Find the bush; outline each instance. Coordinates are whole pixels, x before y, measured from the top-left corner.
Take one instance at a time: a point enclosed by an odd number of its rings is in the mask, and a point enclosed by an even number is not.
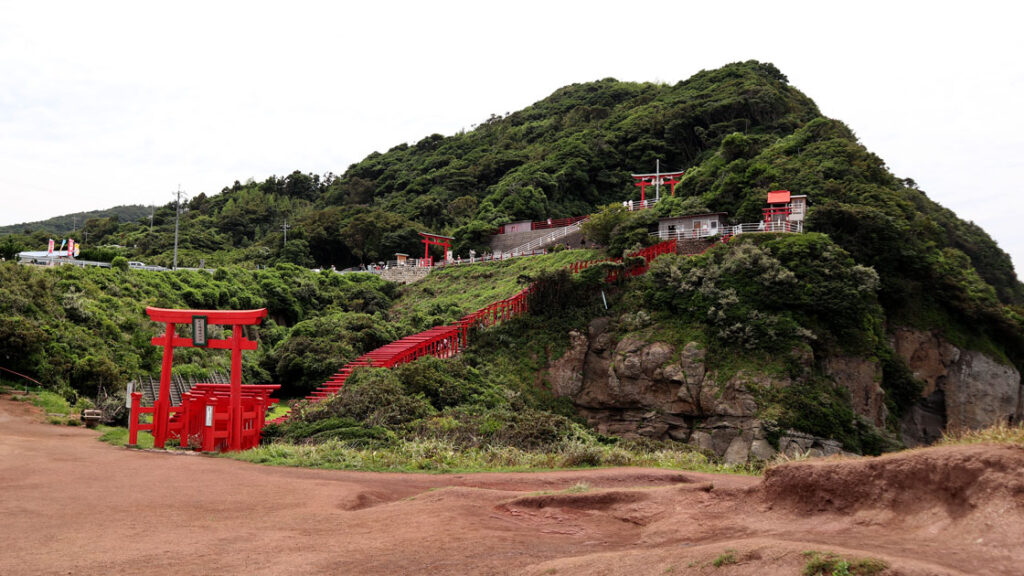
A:
[[[467,366],[460,358],[443,360],[427,355],[413,362],[401,365],[394,369],[395,376],[407,394],[424,397],[435,409],[442,410],[449,407],[466,404],[480,404],[493,407],[502,401],[500,393],[493,385],[489,386],[483,382],[480,374],[474,369]]]
[[[430,415],[435,412],[429,402],[421,396],[408,396],[394,372],[386,369],[361,369],[354,372],[346,381],[345,385],[339,393],[317,404],[295,412],[295,422],[312,422],[317,420],[335,417],[348,417],[362,425],[371,427],[378,426],[392,429],[407,423]]]
[[[128,270],[128,259],[123,256],[115,256],[111,261],[111,268],[118,270]]]

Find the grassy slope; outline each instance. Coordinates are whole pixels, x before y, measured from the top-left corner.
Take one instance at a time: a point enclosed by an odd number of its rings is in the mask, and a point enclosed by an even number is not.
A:
[[[403,287],[390,312],[398,319],[413,316],[438,316],[454,320],[497,301],[513,295],[523,288],[540,273],[563,269],[572,262],[600,257],[598,252],[590,250],[570,250],[547,255],[516,258],[504,261],[451,267],[431,272],[426,279]]]

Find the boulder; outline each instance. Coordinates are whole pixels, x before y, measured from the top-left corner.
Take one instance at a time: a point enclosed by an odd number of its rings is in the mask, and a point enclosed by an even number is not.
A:
[[[751,452],[752,440],[741,435],[734,438],[724,453],[723,458],[726,464],[731,464],[735,465],[744,464],[748,461]]]

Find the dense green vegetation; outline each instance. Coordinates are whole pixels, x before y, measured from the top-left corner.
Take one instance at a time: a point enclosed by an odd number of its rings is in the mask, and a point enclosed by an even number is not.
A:
[[[807,358],[846,354],[879,359],[892,423],[919,397],[919,384],[888,346],[885,329],[899,324],[940,331],[952,342],[1024,368],[1024,286],[1017,280],[1009,258],[984,231],[933,202],[909,179],[899,179],[840,122],[827,118],[772,65],[750,61],[703,72],[673,85],[604,80],[565,87],[522,111],[487,119],[468,133],[434,135],[369,156],[338,175],[292,174],[230,185],[216,195],[196,194],[181,207],[180,265],[216,267],[216,272],[148,273],[127,269],[127,259],[171,265],[176,205],[168,204],[141,218],[118,213],[80,219],[72,236],[86,241],[82,257],[117,263],[111,270],[0,268],[0,364],[39,379],[69,398],[110,394],[132,377],[158,370],[158,350],[148,343],[156,328],[144,318],[143,307],[270,308],[271,319],[253,332],[261,348],[244,359],[247,382],[280,382],[285,396],[301,396],[355,356],[396,338],[457,318],[539,279],[558,289],[541,292],[549,313],[480,334],[463,358],[443,368],[428,362],[404,372],[359,374],[349,389],[365,398],[342,397],[315,410],[299,407],[296,427],[273,432],[282,438],[339,443],[345,450],[410,441],[462,450],[559,450],[569,440],[591,447],[614,445],[582,428],[569,407],[543,394],[542,367],[564,349],[566,333],[602,313],[632,319],[653,337],[681,345],[694,339],[707,348],[709,365],[723,373],[751,367],[791,377],[793,387],[760,391],[761,418],[770,423],[840,439],[850,448],[872,453],[886,446],[879,433],[854,417],[847,400]],[[482,251],[493,228],[508,221],[594,214],[585,231],[612,256],[653,241],[648,233],[658,216],[725,211],[734,223],[758,221],[769,189],[809,195],[808,234],[797,236],[745,235],[695,258],[663,257],[645,278],[608,288],[609,313],[592,300],[604,271],[597,267],[571,280],[551,272],[597,253],[580,251],[445,270],[403,290],[371,276],[310,272],[309,267],[349,266],[388,259],[396,252],[418,254],[420,229],[455,236],[455,252]],[[687,169],[675,196],[653,210],[628,214],[617,203],[640,196],[628,174],[652,169],[656,158],[664,168]],[[44,247],[46,239],[65,231],[55,222],[0,237],[0,257]],[[175,369],[196,374],[227,367],[225,354],[182,350]],[[403,406],[400,419],[366,410],[367,397]],[[523,426],[551,432],[542,443],[515,434]],[[290,225],[285,245],[281,225]]]
[[[32,376],[73,400],[79,395],[91,397],[122,393],[125,382],[139,375],[159,373],[160,349],[149,343],[161,328],[146,318],[144,307],[245,309],[267,307],[271,317],[252,333],[260,342],[260,349],[243,357],[245,378],[249,382],[283,382],[285,394],[295,394],[316,385],[346,361],[397,336],[417,331],[412,327],[377,320],[391,305],[396,286],[369,274],[314,273],[285,263],[266,270],[219,269],[214,273],[187,271],[161,273],[133,270],[63,267],[44,269],[7,262],[0,265],[0,362],[8,369]],[[184,349],[177,352],[176,371],[200,377],[213,370],[228,372],[229,358],[225,352]],[[318,343],[320,354],[306,354],[309,333],[325,323],[326,317],[349,329],[343,342]],[[211,326],[210,337],[223,337],[223,328]],[[355,329],[360,326],[369,326],[367,334]]]
[[[342,176],[293,173],[259,182],[235,183],[215,195],[197,194],[183,208],[179,263],[186,266],[239,264],[244,266],[271,265],[278,261],[339,267],[391,258],[395,252],[417,253],[419,229],[456,236],[456,252],[466,256],[496,225],[514,220],[583,215],[603,204],[636,196],[629,172],[653,167],[656,157],[666,166],[692,167],[726,136],[738,130],[765,137],[779,138],[819,115],[813,102],[785,82],[785,77],[771,65],[749,62],[702,73],[673,86],[605,80],[566,87],[520,112],[488,118],[472,131],[451,136],[431,135],[412,145],[401,144],[384,153],[375,153],[348,168]],[[88,246],[114,244],[131,247],[133,259],[169,265],[176,207],[171,203],[156,210],[151,234],[148,219],[134,222],[95,218],[84,224],[90,232]],[[283,244],[282,224],[289,222],[288,247]],[[24,243],[40,245],[45,234],[38,234]]]

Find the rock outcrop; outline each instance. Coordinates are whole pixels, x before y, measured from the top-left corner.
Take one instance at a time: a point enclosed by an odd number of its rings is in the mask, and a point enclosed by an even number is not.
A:
[[[901,429],[905,445],[912,446],[931,443],[940,436],[944,428],[959,429],[984,427],[1000,421],[1018,422],[1022,420],[1021,406],[1022,392],[1020,373],[1013,367],[999,362],[980,352],[960,349],[933,332],[897,327],[892,336],[893,349],[907,364],[916,377],[924,382],[923,398],[903,419]]]
[[[741,370],[724,380],[716,373],[706,369],[705,352],[696,342],[690,342],[680,350],[664,342],[648,342],[632,334],[616,340],[609,329],[610,319],[600,318],[591,323],[586,334],[576,331],[570,333],[570,345],[564,354],[549,366],[547,378],[555,395],[570,397],[579,411],[599,432],[626,437],[682,440],[719,456],[729,463],[743,463],[752,458],[767,460],[779,453],[768,438],[769,433],[757,418],[758,407],[751,390],[757,387],[781,387],[790,385],[789,379]],[[865,401],[884,421],[884,404],[875,395],[880,377],[876,367],[865,367],[850,359],[837,364],[836,370],[852,386],[863,388]],[[779,438],[779,450],[792,456],[799,454],[829,455],[841,452],[840,443],[789,431]],[[867,384],[857,381],[861,375]]]
[[[878,428],[885,428],[888,413],[885,404],[884,392],[881,386],[882,376],[881,364],[872,359],[850,356],[834,356],[824,359],[824,371],[838,384],[849,390],[853,410],[858,414],[864,417]]]
[[[758,407],[752,390],[790,386],[789,378],[742,370],[723,376],[706,368],[705,351],[694,341],[679,349],[665,342],[649,341],[633,332],[617,339],[607,317],[593,320],[586,332],[570,332],[570,345],[562,357],[550,365],[546,376],[555,394],[571,398],[579,411],[599,432],[621,436],[680,440],[714,453],[731,463],[745,462],[750,458],[769,459],[780,451],[789,454],[829,455],[843,451],[838,442],[785,431],[775,447],[769,440],[769,432],[758,418]],[[1023,399],[1020,374],[1013,368],[976,351],[961,350],[934,333],[900,328],[893,335],[892,346],[925,385],[920,402],[903,417],[901,429],[904,443],[911,446],[933,443],[946,428],[981,428],[1001,420],[1021,421]],[[880,362],[870,358],[837,355],[823,359],[819,367],[840,386],[848,390],[855,413],[880,428],[885,428],[887,417]],[[809,372],[815,361],[809,350],[802,361]],[[635,319],[623,317],[619,325],[637,324]]]

